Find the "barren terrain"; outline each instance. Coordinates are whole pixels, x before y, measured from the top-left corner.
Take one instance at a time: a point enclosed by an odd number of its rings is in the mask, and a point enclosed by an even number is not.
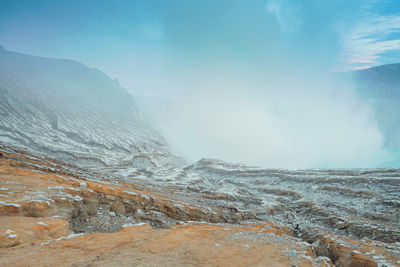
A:
[[[0,233],[0,265],[5,266],[197,266],[383,266],[399,266],[398,224],[392,223],[376,222],[375,232],[386,228],[384,238],[379,235],[359,239],[348,237],[352,233],[344,231],[342,235],[310,225],[307,232],[299,226],[261,219],[254,213],[235,206],[225,207],[217,203],[206,205],[210,200],[217,202],[230,197],[214,192],[199,194],[190,201],[184,201],[189,197],[175,188],[159,190],[132,183],[113,183],[81,177],[73,166],[49,159],[36,157],[25,152],[2,148],[0,163]],[[351,221],[343,221],[351,225],[369,222],[353,216]],[[268,194],[277,194],[275,190]]]

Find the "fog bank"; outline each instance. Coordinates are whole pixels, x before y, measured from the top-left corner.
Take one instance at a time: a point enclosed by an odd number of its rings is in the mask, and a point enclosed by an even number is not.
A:
[[[305,76],[306,72],[299,71],[287,77],[285,72],[279,77],[254,81],[242,80],[240,76],[220,77],[203,76],[197,83],[193,82],[192,88],[179,97],[169,100],[168,105],[155,111],[158,123],[175,153],[180,154],[193,161],[206,157],[218,158],[229,161],[272,168],[352,167],[371,167],[380,165],[387,157],[383,147],[383,137],[378,128],[373,110],[356,95],[351,84],[328,76]]]

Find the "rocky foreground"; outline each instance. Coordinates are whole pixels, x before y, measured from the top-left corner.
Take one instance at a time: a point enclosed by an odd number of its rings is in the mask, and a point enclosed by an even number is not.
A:
[[[273,222],[260,220],[256,215],[231,206],[205,205],[210,200],[225,199],[227,195],[215,193],[202,193],[197,195],[198,200],[190,200],[173,187],[160,190],[126,182],[111,182],[106,179],[94,179],[83,170],[60,162],[3,147],[0,151],[0,266],[272,266],[400,266],[400,245],[398,241],[388,241],[369,238],[353,238],[317,228],[308,228],[308,234],[296,226],[277,221]],[[396,239],[396,230],[391,223],[392,231],[385,235]]]

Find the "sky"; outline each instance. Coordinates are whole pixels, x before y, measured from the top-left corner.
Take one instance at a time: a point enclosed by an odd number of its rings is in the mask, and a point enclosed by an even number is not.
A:
[[[310,60],[334,71],[343,71],[363,68],[390,63],[400,62],[400,2],[395,0],[334,0],[330,1],[310,0],[211,0],[195,1],[179,0],[117,1],[88,0],[84,1],[38,0],[0,0],[0,44],[10,50],[43,56],[74,59],[90,66],[98,68],[120,81],[123,87],[134,93],[164,95],[179,94],[186,86],[175,84],[176,76],[181,77],[190,64],[202,71],[212,64],[217,69],[230,65],[240,72],[252,68],[269,71],[268,60],[277,64],[284,64],[282,54],[291,59],[295,58],[300,61]]]
[[[73,59],[103,71],[111,77],[118,79],[121,85],[134,95],[154,96],[168,99],[167,109],[161,105],[152,111],[158,126],[172,147],[173,152],[194,161],[204,157],[210,157],[268,167],[300,168],[319,167],[377,167],[390,157],[383,146],[384,140],[375,117],[373,108],[356,94],[352,84],[335,79],[330,74],[400,62],[400,0],[201,0],[94,1],[28,0],[0,0],[0,44],[9,50],[48,57]]]

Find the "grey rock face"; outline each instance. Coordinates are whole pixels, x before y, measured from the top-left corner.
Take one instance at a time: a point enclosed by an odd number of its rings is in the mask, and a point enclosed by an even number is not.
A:
[[[149,125],[130,94],[120,87],[117,81],[111,79],[99,70],[87,67],[75,61],[60,59],[52,59],[32,56],[11,52],[1,49],[0,54],[0,143],[38,153],[86,168],[105,171],[111,174],[116,170],[131,168],[142,169],[148,169],[176,163],[180,160],[170,154],[166,142],[162,136]]]
[[[355,80],[358,93],[363,97],[367,99],[374,108],[379,125],[385,137],[385,145],[390,148],[398,149],[400,146],[400,110],[399,106],[400,96],[400,64],[390,64],[364,70],[355,71],[351,73]]]

